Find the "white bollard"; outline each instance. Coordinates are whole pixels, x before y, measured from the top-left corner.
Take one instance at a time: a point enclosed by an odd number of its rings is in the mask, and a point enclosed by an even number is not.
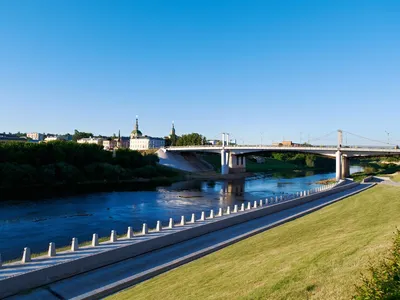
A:
[[[251,203],[249,202],[248,201],[247,210],[250,210],[251,208]]]
[[[115,230],[113,230],[111,231],[110,242],[113,243],[117,241],[117,235]]]
[[[201,216],[200,220],[203,221],[205,220],[205,213],[203,210],[201,213]]]
[[[262,207],[263,205],[263,200],[261,198],[259,201],[259,206]]]
[[[148,227],[146,223],[143,223],[142,230],[142,234],[144,235],[148,234]]]
[[[214,210],[212,210],[211,209],[209,218],[212,219],[214,218]]]
[[[131,226],[129,226],[127,230],[127,238],[129,239],[133,238],[133,230]]]
[[[30,262],[31,260],[31,252],[29,247],[25,247],[23,252],[22,263]]]
[[[218,216],[222,216],[223,214],[222,208],[219,208]]]
[[[245,204],[243,203],[242,202],[240,211],[244,211],[245,209]]]
[[[157,221],[156,230],[157,232],[158,230],[158,232],[162,230],[162,228],[161,221]]]
[[[254,201],[253,208],[257,208],[257,201]]]
[[[233,213],[237,213],[238,211],[238,206],[236,205],[234,205]]]
[[[169,221],[169,227],[171,230],[174,226],[174,223],[173,218],[170,218]]]
[[[185,216],[181,216],[181,220],[180,225],[183,225],[181,226],[185,225],[186,221],[185,223]]]
[[[231,211],[230,213],[230,206],[228,206],[227,209],[226,214],[229,215],[230,215]]]
[[[280,197],[280,201],[283,201],[283,197],[281,195]]]
[[[277,204],[279,202],[278,197],[279,196],[276,196],[275,201]]]
[[[274,202],[274,197],[271,197],[270,202],[272,205]]]
[[[195,223],[195,215],[193,212],[191,218],[191,223]]]
[[[57,255],[56,254],[55,243],[51,242],[49,244],[48,255],[49,257],[53,257]]]
[[[94,247],[99,245],[98,236],[99,235],[95,233],[94,235],[93,233],[92,240],[92,246]]]
[[[71,248],[71,252],[72,250],[73,252],[78,250],[79,249],[78,240],[77,238],[72,238]]]

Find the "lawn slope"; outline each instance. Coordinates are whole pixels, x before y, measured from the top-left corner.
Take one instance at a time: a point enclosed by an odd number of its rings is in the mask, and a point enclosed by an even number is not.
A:
[[[360,272],[366,272],[370,262],[375,263],[385,254],[390,245],[396,226],[400,226],[400,191],[399,187],[377,186],[367,191],[339,202],[306,216],[245,240],[159,276],[110,297],[112,299],[285,299],[350,299],[354,292],[354,285],[360,282]]]

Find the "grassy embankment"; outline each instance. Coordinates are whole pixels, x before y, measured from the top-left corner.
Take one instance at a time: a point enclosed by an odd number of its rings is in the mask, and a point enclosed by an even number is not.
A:
[[[382,160],[386,159],[384,158],[380,159],[364,159],[359,161],[359,165],[361,165],[364,169],[364,171],[355,173],[350,176],[352,178],[356,181],[362,181],[365,177],[372,176],[389,176],[397,172],[400,172],[400,165],[391,163],[384,163]],[[392,179],[396,180],[396,174]],[[396,158],[391,158],[394,159]]]
[[[355,292],[355,285],[361,283],[360,272],[366,273],[370,263],[376,265],[389,248],[396,226],[400,226],[400,189],[396,187],[377,186],[372,189],[339,202],[306,216],[252,237],[219,251],[144,282],[109,298],[112,299],[276,299],[350,299]]]
[[[398,174],[397,174],[391,177],[392,180],[396,182],[400,182],[400,173]]]

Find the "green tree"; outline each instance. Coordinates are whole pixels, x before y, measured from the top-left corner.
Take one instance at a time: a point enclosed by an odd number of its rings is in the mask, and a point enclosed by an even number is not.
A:
[[[179,138],[176,143],[177,146],[181,146],[200,145],[205,145],[207,142],[206,138],[200,134],[198,133],[192,133],[190,134],[185,134],[180,137]]]
[[[75,129],[74,134],[72,136],[72,140],[75,142],[80,139],[84,138],[88,138],[93,136],[93,134],[91,133],[85,132],[81,132]]]

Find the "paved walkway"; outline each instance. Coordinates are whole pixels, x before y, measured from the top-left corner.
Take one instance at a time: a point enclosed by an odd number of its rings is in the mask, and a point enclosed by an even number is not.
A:
[[[50,284],[48,286],[36,289],[28,294],[23,294],[8,298],[9,299],[83,299],[89,294],[111,286],[116,285],[120,282],[147,272],[164,265],[178,260],[183,257],[196,253],[228,240],[231,240],[258,229],[266,230],[271,227],[281,223],[286,219],[289,219],[306,212],[314,210],[334,202],[341,198],[360,191],[365,188],[370,186],[370,184],[363,184],[354,188],[329,196],[289,209],[282,211],[257,219],[240,224],[218,231],[214,232],[177,244],[114,264]],[[103,247],[111,247],[115,245],[106,245]]]
[[[400,187],[400,182],[391,181],[393,180],[389,177],[378,176],[374,176],[370,182],[372,182],[380,184],[384,184],[393,186],[397,186]]]

